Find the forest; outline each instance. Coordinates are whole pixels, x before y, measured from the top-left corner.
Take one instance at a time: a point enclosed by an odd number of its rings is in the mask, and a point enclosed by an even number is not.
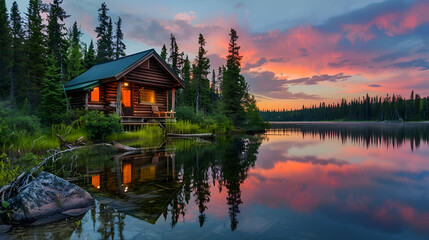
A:
[[[120,119],[116,116],[71,109],[64,88],[64,84],[97,64],[117,59],[125,56],[126,46],[124,42],[123,23],[121,17],[113,20],[109,15],[109,7],[103,2],[98,10],[98,25],[94,28],[97,38],[87,43],[81,40],[83,33],[79,27],[80,23],[76,22],[66,27],[66,21],[70,16],[62,6],[63,0],[54,0],[50,3],[44,3],[40,0],[30,0],[26,12],[21,12],[22,7],[15,2],[10,6],[6,6],[5,0],[0,0],[0,144],[4,150],[13,146],[15,148],[26,139],[44,139],[45,142],[54,141],[51,137],[65,128],[70,135],[84,135],[90,138],[96,136],[100,138],[123,131],[119,123]],[[176,110],[180,125],[194,125],[202,131],[209,129],[213,131],[227,131],[234,128],[245,130],[262,130],[267,127],[259,115],[255,99],[248,91],[248,85],[241,72],[241,58],[237,31],[232,28],[229,34],[230,38],[225,64],[217,69],[212,69],[205,47],[207,42],[202,33],[196,36],[196,54],[194,59],[190,59],[189,55],[180,50],[173,32],[163,46],[160,55],[183,80],[186,87],[176,93]],[[97,133],[91,133],[91,128],[84,124],[96,121],[101,124],[91,127]],[[52,146],[57,144],[46,144]]]
[[[412,91],[409,99],[394,94],[390,96],[380,97],[379,96],[371,97],[368,94],[364,97],[348,101],[344,99],[339,103],[326,104],[323,102],[318,106],[314,105],[308,108],[303,106],[302,109],[288,110],[272,110],[260,111],[261,117],[267,121],[400,121],[418,121],[429,120],[429,97],[422,98],[419,94],[416,94]]]

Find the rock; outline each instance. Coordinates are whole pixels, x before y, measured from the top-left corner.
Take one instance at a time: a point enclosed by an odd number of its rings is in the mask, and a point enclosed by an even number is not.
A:
[[[38,176],[21,190],[18,195],[10,200],[12,214],[11,215],[13,223],[31,223],[37,225],[44,224],[73,216],[78,216],[88,211],[94,204],[94,200],[88,192],[78,186],[47,172],[41,172]]]

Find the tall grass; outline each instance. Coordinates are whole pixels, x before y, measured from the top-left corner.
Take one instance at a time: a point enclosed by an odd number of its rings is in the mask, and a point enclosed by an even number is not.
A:
[[[198,124],[196,124],[186,120],[185,121],[181,120],[175,123],[167,123],[166,125],[166,129],[168,133],[183,134],[187,134],[210,133],[224,133],[232,129],[232,124],[229,123],[229,122],[225,124],[214,119],[208,118],[206,118],[202,123]]]
[[[152,126],[148,125],[150,126],[143,126],[136,128],[132,131],[119,133],[110,135],[106,137],[106,140],[113,141],[136,140],[133,145],[148,146],[152,146],[160,144],[164,139],[164,131],[161,127],[157,126]]]

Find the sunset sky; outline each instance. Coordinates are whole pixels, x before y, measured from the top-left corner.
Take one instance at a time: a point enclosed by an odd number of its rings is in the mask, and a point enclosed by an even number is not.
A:
[[[116,21],[118,16],[122,18],[127,55],[154,47],[159,52],[163,44],[168,44],[170,32],[175,34],[180,48],[193,59],[198,49],[197,44],[198,33],[202,33],[207,41],[207,48],[213,69],[224,63],[227,53],[228,33],[231,27],[238,31],[242,57],[242,72],[250,86],[250,91],[256,96],[260,109],[298,108],[324,101],[329,103],[361,96],[367,93],[371,96],[393,93],[409,97],[411,90],[423,96],[429,96],[429,0],[345,0],[341,1],[337,0],[232,1],[228,0],[214,1],[157,1],[125,0],[119,1],[107,0],[106,4],[110,9],[109,15]],[[98,9],[103,1],[97,0],[65,0],[63,6],[71,17],[67,21],[68,27],[76,20],[84,33],[82,40],[88,44],[91,38],[95,39],[94,29],[97,24]],[[27,12],[28,0],[18,0],[21,13]],[[10,9],[13,0],[6,0],[7,8]]]

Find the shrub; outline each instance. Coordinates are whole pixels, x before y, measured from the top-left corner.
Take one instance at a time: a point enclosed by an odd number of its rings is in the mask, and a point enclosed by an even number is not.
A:
[[[197,114],[194,112],[195,110],[193,107],[189,106],[178,106],[176,109],[176,117],[181,120],[188,121],[194,123],[200,123],[203,121],[203,117],[201,113]]]
[[[105,137],[109,135],[118,133],[123,132],[123,127],[120,122],[120,117],[113,114],[105,115],[104,113],[97,111],[89,111],[79,118],[80,124],[86,132],[88,137],[94,140],[98,140],[105,139]]]

